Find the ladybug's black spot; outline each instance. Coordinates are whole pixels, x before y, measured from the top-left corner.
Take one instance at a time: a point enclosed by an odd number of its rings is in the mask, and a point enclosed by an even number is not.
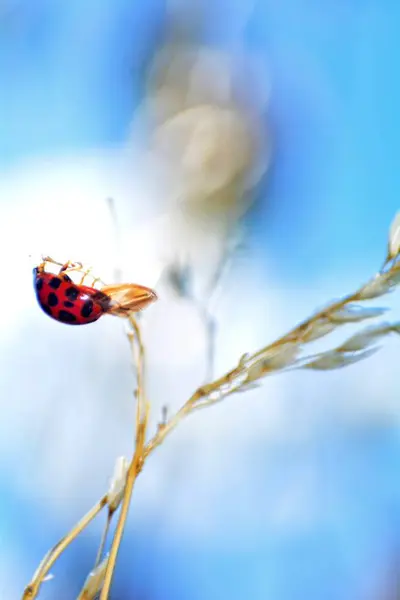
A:
[[[54,289],[58,289],[60,286],[62,282],[60,278],[58,277],[54,277],[50,280],[49,285],[50,287]]]
[[[70,301],[74,301],[78,298],[79,292],[78,288],[71,286],[65,291],[65,295],[67,296]]]
[[[58,300],[57,296],[54,292],[50,292],[48,296],[47,301],[48,305],[51,307],[57,306],[58,302]]]
[[[37,278],[35,282],[36,290],[39,291],[42,289],[43,285],[43,280],[39,278]]]
[[[76,317],[71,313],[69,311],[61,310],[60,310],[58,314],[58,319],[63,322],[66,323],[72,323],[76,321]]]
[[[92,300],[88,299],[90,300],[85,301],[85,302],[81,310],[81,316],[85,318],[89,317],[93,310],[94,305]]]
[[[64,304],[65,307],[68,308],[72,308],[74,307],[74,303],[70,301],[65,301]]]
[[[63,273],[62,277],[65,282],[70,283],[73,281],[71,279],[68,275],[64,274]]]

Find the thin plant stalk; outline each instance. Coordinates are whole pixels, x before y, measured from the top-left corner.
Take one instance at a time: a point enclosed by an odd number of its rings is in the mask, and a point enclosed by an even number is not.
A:
[[[145,443],[148,421],[150,407],[145,395],[144,372],[144,362],[145,354],[139,326],[132,315],[129,319],[134,333],[129,332],[128,337],[132,345],[134,363],[137,371],[136,408],[136,441],[134,454],[128,470],[121,509],[110,551],[103,584],[99,600],[107,600],[109,596],[114,570],[128,515],[133,489],[136,479],[142,468],[143,464]]]
[[[107,516],[106,522],[103,531],[99,546],[94,565],[95,570],[101,562],[109,530],[114,512],[109,510]]]
[[[144,437],[146,430],[147,414],[145,420],[141,425],[138,432],[136,450],[128,471],[125,489],[120,513],[114,536],[109,555],[103,586],[100,595],[99,600],[108,600],[117,558],[121,543],[128,515],[133,489],[137,476],[142,468],[143,462]]]

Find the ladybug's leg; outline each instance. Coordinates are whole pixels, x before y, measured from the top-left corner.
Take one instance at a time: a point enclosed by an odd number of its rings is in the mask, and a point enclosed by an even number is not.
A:
[[[81,280],[80,280],[78,285],[83,285],[85,279],[89,274],[92,270],[92,267],[90,267],[85,270],[84,269],[83,264],[79,262],[73,262],[69,261],[63,265],[61,271],[59,272],[66,272],[66,271],[70,272],[74,271],[82,273],[82,275]]]
[[[81,280],[80,279],[79,285],[83,285],[86,278],[92,273],[93,269],[93,267],[89,267],[87,270],[83,271],[83,274]],[[94,287],[96,283],[100,283],[102,286],[107,285],[101,280],[100,276],[95,278],[93,276],[93,280],[90,284],[90,287]]]
[[[85,279],[91,272],[93,268],[91,267],[90,267],[85,271],[83,271],[83,275],[79,283],[79,285],[81,285],[83,284]]]
[[[52,264],[60,267],[59,272],[59,274],[65,270],[66,270],[67,266],[69,263],[64,264],[60,262],[55,260],[49,256],[42,256],[42,262],[40,266],[38,267],[41,272],[45,271],[46,265],[47,264]]]
[[[83,275],[79,283],[79,285],[83,285],[85,279],[92,273],[93,267],[89,267],[85,272],[84,270]],[[96,283],[98,283],[99,282],[103,284],[102,279],[101,281],[100,277],[96,277],[98,278],[93,278],[93,280],[90,285],[92,287],[94,287]]]
[[[83,273],[79,284],[79,285],[83,285],[84,281],[88,275],[92,272],[93,268],[94,267],[90,267],[84,270],[83,264],[80,262],[67,261],[66,263],[62,263],[55,260],[48,256],[42,258],[42,263],[38,269],[44,270],[45,263],[50,263],[55,265],[60,266],[59,274],[64,273],[75,271]],[[92,288],[95,283],[99,283],[104,286],[106,284],[102,281],[100,277],[96,277],[91,284]]]
[[[83,267],[82,263],[78,262],[67,261],[67,262],[61,265],[60,273],[66,271],[72,271],[81,270]]]
[[[94,279],[92,283],[92,287],[94,287],[96,283],[100,283],[103,288],[106,285],[104,281],[99,277],[98,277]]]
[[[46,257],[42,257],[42,263],[43,265],[47,263],[53,264],[59,266],[60,268],[59,273],[60,273],[71,270],[77,270],[82,269],[82,264],[78,262],[75,262],[69,261],[65,263],[61,263],[61,262],[55,260],[49,256],[44,256]]]

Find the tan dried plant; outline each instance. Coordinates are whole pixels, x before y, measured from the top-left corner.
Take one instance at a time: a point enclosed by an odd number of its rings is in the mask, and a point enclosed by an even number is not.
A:
[[[64,551],[101,511],[107,510],[108,516],[93,569],[84,584],[78,600],[108,599],[117,558],[126,523],[134,485],[137,478],[150,454],[159,446],[183,418],[196,410],[210,406],[235,393],[244,392],[259,385],[260,380],[268,375],[295,369],[330,370],[344,367],[371,356],[379,347],[376,342],[392,333],[400,334],[400,323],[381,323],[363,328],[340,345],[326,351],[308,355],[303,353],[308,344],[331,333],[343,325],[360,323],[381,316],[387,309],[365,307],[364,302],[383,296],[393,290],[400,282],[400,212],[391,225],[386,257],[382,267],[374,277],[354,292],[320,310],[273,343],[252,354],[244,354],[233,369],[217,379],[197,389],[176,413],[159,425],[153,436],[147,441],[150,404],[146,396],[144,373],[145,352],[138,323],[133,316],[129,317],[130,328],[128,332],[137,379],[137,387],[134,394],[136,404],[135,445],[133,455],[129,463],[123,458],[118,459],[109,490],[94,506],[45,556],[23,594],[22,600],[32,600],[38,596],[42,584],[51,577],[50,570]],[[104,555],[106,540],[112,518],[119,509],[119,515],[109,553]]]

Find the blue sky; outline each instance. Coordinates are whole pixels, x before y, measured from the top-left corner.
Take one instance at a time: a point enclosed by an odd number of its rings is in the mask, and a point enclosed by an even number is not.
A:
[[[352,255],[357,262],[366,254],[379,251],[380,242],[395,209],[399,177],[394,167],[399,126],[396,116],[400,93],[399,84],[394,75],[397,62],[396,24],[400,9],[395,1],[343,2],[324,4],[290,0],[278,5],[274,1],[257,3],[244,30],[244,43],[265,59],[266,76],[272,79],[271,121],[277,144],[277,162],[270,199],[275,217],[266,232],[274,251],[284,251],[284,237],[279,224],[284,222],[294,235],[293,243],[297,248],[292,275],[299,272],[300,260],[310,266],[323,257],[312,251],[316,244],[328,240],[325,249],[331,263],[342,260],[338,245],[331,242],[340,238],[345,256]],[[2,23],[0,42],[2,139],[0,149],[2,164],[12,163],[27,155],[123,142],[132,109],[140,94],[140,77],[136,75],[161,29],[164,8],[161,0],[133,3],[123,0],[86,3],[84,11],[78,2],[63,3],[40,0],[33,3],[12,1]],[[243,1],[229,2],[229,19],[223,18],[228,9],[226,0],[209,7],[205,38],[228,48],[235,45],[235,35],[243,19]],[[362,233],[354,244],[354,221]]]

